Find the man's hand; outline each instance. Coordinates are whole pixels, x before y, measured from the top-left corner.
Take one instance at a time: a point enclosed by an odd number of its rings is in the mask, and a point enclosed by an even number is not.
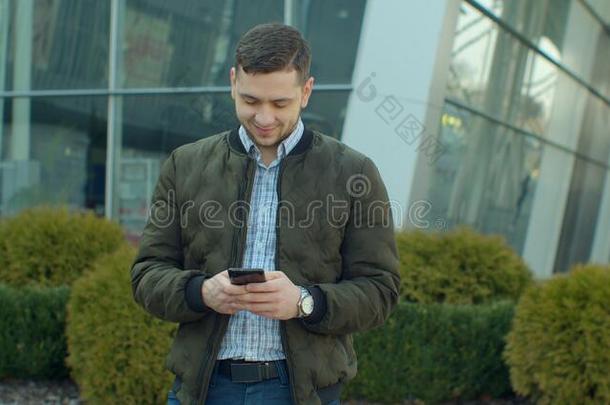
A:
[[[298,315],[297,305],[300,298],[300,289],[292,283],[290,279],[281,271],[271,271],[265,272],[266,282],[262,283],[250,283],[245,286],[248,293],[237,297],[242,307],[242,308],[258,315],[273,319],[286,320],[294,318]]]
[[[209,279],[205,280],[202,286],[202,295],[204,303],[213,310],[219,313],[231,315],[241,310],[245,309],[240,302],[239,297],[248,294],[244,285],[235,285],[231,284],[227,269]]]

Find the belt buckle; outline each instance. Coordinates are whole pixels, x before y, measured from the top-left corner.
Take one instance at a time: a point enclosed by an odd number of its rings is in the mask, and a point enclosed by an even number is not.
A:
[[[234,363],[230,363],[231,373],[231,378],[232,382],[239,383],[250,383],[259,382],[263,380],[262,372],[262,368],[260,364],[252,364]]]

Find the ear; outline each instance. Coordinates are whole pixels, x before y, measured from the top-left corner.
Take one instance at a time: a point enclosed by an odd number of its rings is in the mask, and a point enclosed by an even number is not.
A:
[[[307,106],[309,98],[311,95],[313,88],[314,81],[314,77],[310,77],[305,83],[303,86],[302,91],[301,108],[305,108]]]
[[[236,84],[237,76],[236,69],[235,67],[231,67],[230,72],[231,94],[232,99],[235,99]]]

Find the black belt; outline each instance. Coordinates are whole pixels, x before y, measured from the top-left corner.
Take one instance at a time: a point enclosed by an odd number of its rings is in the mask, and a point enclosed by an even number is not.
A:
[[[218,370],[219,374],[226,376],[236,383],[252,383],[270,379],[278,378],[277,366],[274,361],[260,362],[248,362],[241,360],[220,360],[218,363]]]
[[[227,359],[217,361],[218,373],[229,378],[234,382],[239,383],[249,383],[258,382],[269,379],[278,378],[278,374],[276,361],[258,362],[249,362],[242,360],[235,360]],[[338,383],[333,385],[316,390],[323,404],[339,399],[341,394],[342,384]]]

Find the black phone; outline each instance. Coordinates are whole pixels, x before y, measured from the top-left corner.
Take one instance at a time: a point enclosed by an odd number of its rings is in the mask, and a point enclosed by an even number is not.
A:
[[[232,284],[237,285],[243,285],[251,283],[258,283],[265,282],[266,280],[263,269],[247,268],[229,268],[228,273]]]

